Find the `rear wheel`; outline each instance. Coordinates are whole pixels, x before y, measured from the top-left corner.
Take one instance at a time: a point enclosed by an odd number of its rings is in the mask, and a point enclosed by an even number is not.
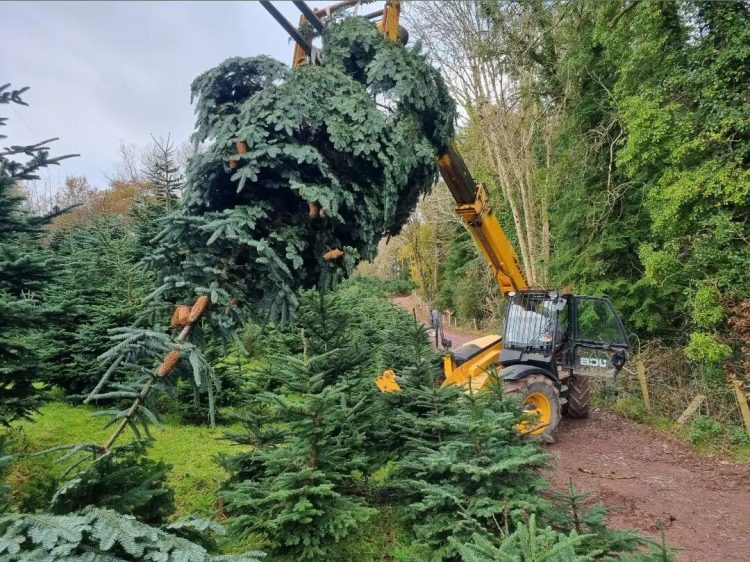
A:
[[[586,418],[589,414],[591,406],[591,394],[588,376],[573,375],[567,379],[568,390],[567,403],[564,408],[563,412],[565,416],[576,419]]]
[[[551,442],[560,420],[560,401],[557,389],[550,379],[541,375],[532,375],[525,379],[526,387],[521,392],[521,405],[524,415],[517,428],[522,435],[526,435],[540,439],[544,441]]]

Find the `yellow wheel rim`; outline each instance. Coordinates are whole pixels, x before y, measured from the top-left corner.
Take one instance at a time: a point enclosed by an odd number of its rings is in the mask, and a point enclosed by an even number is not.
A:
[[[521,421],[518,425],[519,429],[522,434],[538,435],[544,432],[547,426],[551,423],[552,413],[552,406],[547,396],[540,392],[533,392],[525,397],[522,405],[523,417]]]

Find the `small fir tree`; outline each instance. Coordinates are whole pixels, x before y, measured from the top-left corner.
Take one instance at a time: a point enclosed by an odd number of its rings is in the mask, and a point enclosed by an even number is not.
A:
[[[175,148],[173,140],[169,134],[166,139],[152,137],[154,143],[153,150],[149,157],[145,175],[152,188],[153,195],[163,214],[168,214],[174,211],[184,184],[184,177],[177,161]]]
[[[97,358],[111,347],[110,330],[133,322],[141,308],[141,303],[153,279],[147,270],[137,265],[143,251],[132,225],[117,215],[101,214],[88,223],[73,229],[58,231],[52,236],[49,246],[60,266],[60,270],[51,283],[46,303],[57,320],[42,336],[50,344],[45,359],[45,379],[72,393],[89,392],[102,376]]]
[[[258,375],[258,383],[274,390],[260,392],[250,400],[245,421],[248,433],[239,441],[253,445],[252,451],[224,460],[231,475],[223,494],[232,527],[241,534],[260,533],[266,535],[272,554],[289,555],[304,560],[324,560],[339,541],[348,535],[360,524],[374,515],[375,511],[355,496],[359,486],[359,476],[368,466],[365,450],[365,433],[362,429],[361,411],[367,406],[356,391],[358,384],[350,379],[351,360],[335,348],[313,354],[307,334],[301,334],[302,356],[283,356],[274,360],[270,368]],[[318,345],[327,338],[324,330],[322,338],[315,338]]]
[[[149,524],[163,524],[175,510],[174,491],[166,485],[166,476],[171,467],[166,462],[149,459],[146,455],[146,443],[136,443],[115,448],[103,455],[97,456],[90,465],[60,487],[51,499],[47,511],[60,515],[77,512],[88,506],[110,509],[126,515],[132,515],[139,520]]]
[[[486,533],[476,533],[469,542],[455,541],[455,547],[464,562],[592,562],[601,558],[601,551],[589,552],[581,545],[586,537],[571,531],[569,535],[562,534],[550,528],[538,528],[536,521],[536,516],[532,514],[527,523],[520,523],[512,534],[507,535],[501,542],[493,540]]]
[[[598,551],[605,555],[612,555],[635,551],[640,547],[648,542],[645,538],[629,531],[614,530],[607,527],[606,522],[607,508],[601,504],[592,504],[589,500],[589,495],[578,491],[570,478],[568,488],[565,493],[558,493],[553,496],[553,501],[556,509],[549,510],[547,517],[553,527],[560,531],[567,532],[573,531],[584,538],[581,545],[590,551]]]
[[[520,416],[517,406],[503,396],[500,385],[487,392],[468,394],[460,387],[440,387],[436,382],[438,370],[431,359],[423,328],[415,324],[412,335],[414,364],[412,369],[404,375],[401,392],[385,395],[395,409],[392,418],[394,430],[403,440],[393,480],[402,493],[404,518],[430,560],[459,560],[458,545],[470,542],[475,534],[501,536],[512,532],[520,521],[530,513],[540,512],[549,505],[538,495],[547,485],[536,471],[546,465],[548,457],[536,444],[521,439],[514,428]]]

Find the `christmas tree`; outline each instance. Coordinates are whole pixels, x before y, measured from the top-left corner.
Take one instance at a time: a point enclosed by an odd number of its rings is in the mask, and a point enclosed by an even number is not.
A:
[[[364,434],[357,422],[364,402],[351,395],[346,371],[342,371],[341,355],[334,348],[322,353],[310,353],[305,335],[300,334],[304,350],[302,356],[279,356],[259,378],[276,390],[257,393],[248,405],[249,416],[245,419],[247,433],[237,440],[253,446],[252,450],[225,461],[231,475],[223,495],[233,529],[242,534],[260,533],[267,539],[271,554],[289,555],[299,560],[324,560],[339,541],[355,530],[357,526],[374,515],[375,511],[354,495],[358,473],[367,465],[364,452]]]
[[[51,513],[63,515],[80,511],[90,505],[113,510],[123,514],[135,516],[139,520],[149,524],[163,524],[175,510],[174,493],[166,484],[166,476],[171,466],[162,461],[155,461],[146,456],[147,442],[136,442],[115,448],[103,455],[94,456],[92,461],[79,470],[75,476],[62,484],[51,498],[46,510]]]
[[[37,171],[47,166],[57,164],[63,159],[72,156],[50,157],[47,144],[55,139],[51,139],[29,146],[12,146],[0,152],[0,425],[7,426],[15,420],[29,416],[40,402],[42,389],[33,387],[40,375],[40,351],[34,343],[34,334],[50,319],[44,304],[43,293],[54,271],[52,256],[39,244],[43,226],[48,217],[32,217],[25,210],[17,188],[17,181],[38,179]],[[0,104],[26,105],[21,96],[28,88],[13,91],[8,84],[0,87]],[[6,118],[0,118],[0,126],[5,125]]]
[[[183,209],[160,235],[161,245],[153,260],[166,273],[161,295],[184,299],[184,287],[219,287],[234,298],[270,306],[282,316],[297,304],[295,289],[329,283],[348,274],[360,258],[373,258],[380,238],[398,232],[414,208],[418,197],[429,190],[437,173],[435,156],[452,139],[455,108],[438,73],[420,52],[386,40],[374,25],[361,18],[351,18],[326,30],[322,55],[326,65],[289,69],[267,57],[232,59],[198,77],[192,85],[197,115],[195,141],[207,146],[188,163]],[[387,110],[379,109],[376,99],[386,100]]]
[[[199,295],[208,297],[212,306],[190,328],[191,338],[242,345],[236,332],[246,323],[248,312],[270,311],[272,319],[287,320],[298,304],[298,288],[329,287],[348,275],[360,259],[374,257],[379,239],[400,230],[422,194],[428,192],[437,174],[436,156],[452,140],[455,106],[439,73],[420,52],[386,40],[373,24],[362,18],[350,18],[331,26],[323,36],[325,65],[290,69],[268,57],[232,58],[198,77],[192,84],[197,116],[194,141],[203,147],[188,163],[180,210],[172,214],[157,239],[158,247],[147,263],[160,274],[160,286],[146,298],[146,309],[133,328],[121,330],[118,346],[104,357],[111,363],[96,392],[123,367],[143,366],[147,360],[169,352],[176,361],[189,356],[194,379],[208,394],[210,418],[215,420],[213,395],[219,383],[202,351],[188,342],[170,343],[165,324],[173,304],[190,305]],[[129,411],[128,420],[140,410],[137,403]],[[148,385],[156,384],[159,377],[153,376]]]
[[[514,428],[520,416],[517,407],[503,396],[500,383],[490,391],[469,395],[460,387],[440,387],[436,382],[439,370],[432,359],[424,329],[415,323],[412,335],[412,368],[403,372],[400,392],[384,395],[394,411],[391,420],[394,433],[400,440],[394,483],[404,504],[404,519],[415,535],[417,544],[423,546],[425,560],[459,560],[459,546],[471,542],[476,534],[500,537],[509,533],[530,513],[542,511],[548,504],[539,494],[547,485],[536,471],[547,464],[547,457],[536,444],[521,440]]]
[[[136,232],[137,225],[128,224],[121,216],[102,214],[74,228],[57,231],[50,237],[48,246],[60,266],[59,271],[51,281],[46,300],[46,305],[56,320],[42,334],[42,343],[46,343],[44,379],[72,393],[89,392],[101,377],[101,370],[96,358],[111,347],[110,330],[133,322],[140,311],[142,300],[153,280],[152,273],[137,265],[144,252]]]
[[[157,204],[164,214],[168,214],[175,209],[184,183],[184,179],[177,161],[174,143],[170,135],[165,139],[159,139],[153,138],[154,145],[152,154],[148,157],[148,164],[144,174],[151,186],[151,190]]]

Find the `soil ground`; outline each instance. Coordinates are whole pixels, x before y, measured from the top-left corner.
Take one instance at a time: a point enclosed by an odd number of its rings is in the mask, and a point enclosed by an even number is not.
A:
[[[681,562],[750,561],[750,463],[740,463],[699,454],[687,444],[643,425],[619,417],[609,412],[596,410],[585,420],[565,419],[557,433],[556,442],[548,448],[557,459],[556,466],[548,474],[554,489],[565,490],[571,477],[577,490],[591,494],[591,499],[605,504],[610,508],[609,522],[612,527],[634,530],[655,538],[659,537],[658,520],[663,522],[667,543],[674,547],[677,560]],[[454,348],[478,336],[453,328],[444,330],[446,337],[452,340]],[[415,307],[411,297],[395,297],[393,302],[410,310]]]

